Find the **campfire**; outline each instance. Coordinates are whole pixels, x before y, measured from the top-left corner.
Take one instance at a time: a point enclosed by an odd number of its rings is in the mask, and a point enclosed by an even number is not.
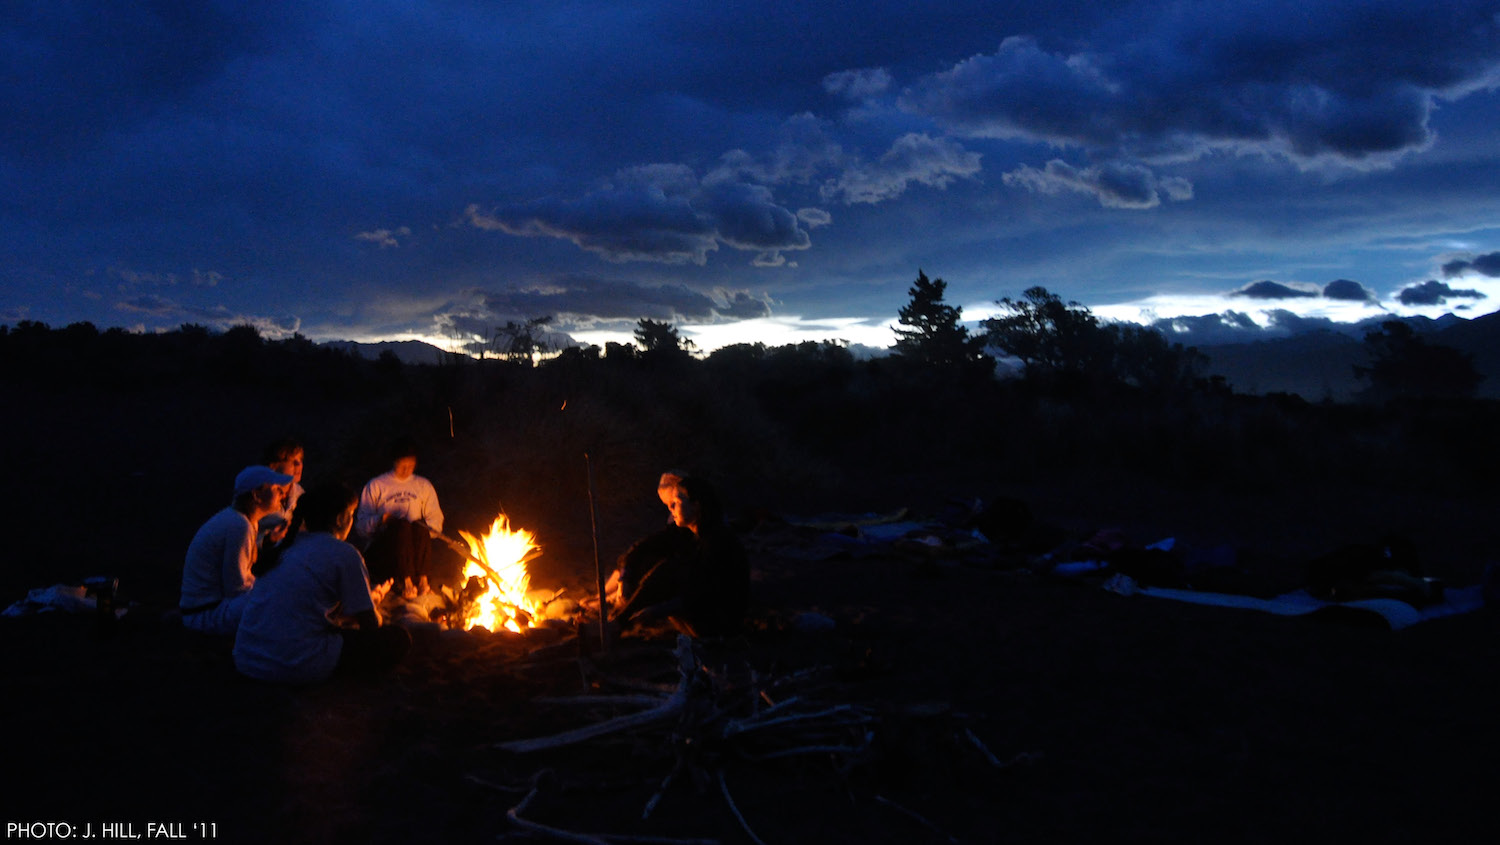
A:
[[[534,627],[534,620],[541,618],[545,596],[528,596],[530,581],[526,563],[540,554],[534,534],[526,529],[511,529],[507,515],[501,513],[482,538],[462,530],[458,532],[470,548],[464,574],[466,583],[462,605],[462,630],[481,627],[491,631],[504,629],[519,633],[525,628]]]

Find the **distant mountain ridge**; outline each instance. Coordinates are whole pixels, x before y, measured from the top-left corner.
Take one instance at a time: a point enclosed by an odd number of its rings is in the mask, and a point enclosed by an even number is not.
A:
[[[1358,335],[1329,330],[1313,331],[1281,338],[1242,343],[1199,346],[1199,350],[1210,359],[1205,374],[1222,376],[1235,392],[1254,394],[1294,393],[1309,401],[1350,401],[1366,384],[1354,376],[1354,367],[1369,364],[1369,356],[1362,339],[1365,331],[1377,329],[1382,319],[1362,323]],[[1500,399],[1500,311],[1472,319],[1404,319],[1427,343],[1451,347],[1472,356],[1476,370],[1485,377],[1478,387],[1479,398]]]
[[[426,342],[414,340],[402,341],[386,341],[370,343],[341,340],[324,342],[320,345],[341,350],[365,359],[372,360],[378,359],[382,353],[389,351],[395,355],[403,364],[436,365],[442,362],[445,351]]]

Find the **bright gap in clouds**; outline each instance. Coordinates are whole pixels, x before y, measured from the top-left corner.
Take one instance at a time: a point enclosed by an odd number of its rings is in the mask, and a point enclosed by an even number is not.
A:
[[[810,341],[817,342],[839,340],[854,346],[864,346],[879,350],[892,346],[896,340],[889,319],[850,317],[811,319],[790,315],[780,315],[725,323],[703,324],[686,323],[676,324],[680,337],[694,343],[698,352],[705,355],[725,346],[759,343],[774,347]],[[574,332],[573,337],[581,343],[597,345],[602,348],[609,342],[634,345],[633,332],[599,331]]]
[[[1232,311],[1246,316],[1265,332],[1264,339],[1285,336],[1293,327],[1277,323],[1276,312],[1292,313],[1298,318],[1350,325],[1374,318],[1426,317],[1435,319],[1451,312],[1467,320],[1500,311],[1500,279],[1479,276],[1448,280],[1446,284],[1455,290],[1478,292],[1482,297],[1454,297],[1441,304],[1409,305],[1400,302],[1397,295],[1378,301],[1353,301],[1314,296],[1269,299],[1225,294],[1159,294],[1133,301],[1097,306],[1081,304],[1102,320],[1150,325],[1162,320],[1216,316]],[[770,348],[806,342],[842,341],[867,353],[888,351],[895,343],[895,320],[890,317],[844,317],[810,318],[793,315],[779,315],[724,323],[674,323],[681,337],[693,343],[698,354],[705,356],[727,345],[761,343]],[[609,342],[635,346],[634,330],[581,330],[569,334],[581,344],[605,348]],[[1009,313],[993,301],[962,305],[963,323],[975,336],[984,332],[980,321]],[[384,340],[421,340],[449,351],[457,351],[459,343],[446,336],[406,334]],[[1195,337],[1193,331],[1168,337],[1186,344],[1225,342],[1227,337]],[[1253,329],[1243,328],[1231,342],[1260,340]]]
[[[1476,291],[1483,297],[1453,297],[1440,304],[1408,305],[1399,301],[1399,291],[1387,298],[1376,301],[1354,301],[1315,296],[1270,299],[1222,294],[1163,293],[1127,302],[1097,306],[1081,303],[1094,315],[1106,321],[1127,322],[1150,325],[1160,320],[1209,316],[1235,312],[1246,315],[1262,329],[1276,328],[1274,313],[1288,312],[1305,319],[1325,319],[1337,324],[1353,324],[1373,318],[1425,317],[1435,319],[1451,313],[1465,319],[1474,319],[1500,310],[1500,279],[1484,277],[1466,277],[1447,280],[1446,284],[1455,290]],[[977,321],[1009,313],[994,302],[963,306],[963,313],[973,332],[978,330]],[[1170,338],[1192,344],[1192,337]],[[1252,332],[1246,331],[1245,341],[1256,340]]]

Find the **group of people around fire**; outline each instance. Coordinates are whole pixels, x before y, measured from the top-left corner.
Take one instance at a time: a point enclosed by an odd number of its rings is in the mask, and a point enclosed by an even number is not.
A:
[[[260,680],[296,684],[316,683],[338,675],[369,675],[399,664],[412,645],[409,631],[382,618],[380,607],[389,592],[413,599],[433,590],[432,539],[441,536],[444,520],[433,483],[416,473],[417,443],[401,437],[390,451],[391,469],[366,483],[361,492],[335,481],[302,488],[305,448],[295,439],[278,440],[268,447],[260,464],[245,467],[234,479],[232,503],[204,522],[189,544],[183,569],[179,607],[183,627],[207,635],[233,638],[233,660],[239,672]],[[669,512],[668,525],[633,545],[622,555],[605,588],[608,618],[626,625],[659,619],[692,636],[726,636],[738,632],[748,605],[749,565],[743,548],[725,523],[722,505],[709,483],[682,471],[668,471],[658,481],[658,496]]]

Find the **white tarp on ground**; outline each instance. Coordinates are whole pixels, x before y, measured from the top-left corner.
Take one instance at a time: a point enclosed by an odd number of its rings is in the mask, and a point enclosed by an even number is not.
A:
[[[1360,614],[1378,616],[1393,630],[1399,630],[1424,621],[1476,611],[1485,605],[1481,586],[1444,589],[1443,601],[1418,607],[1398,599],[1376,598],[1336,602],[1320,600],[1301,589],[1268,599],[1242,595],[1142,586],[1123,574],[1117,574],[1104,584],[1105,588],[1123,595],[1142,595],[1203,605],[1254,610],[1288,616],[1302,616],[1316,614]]]

